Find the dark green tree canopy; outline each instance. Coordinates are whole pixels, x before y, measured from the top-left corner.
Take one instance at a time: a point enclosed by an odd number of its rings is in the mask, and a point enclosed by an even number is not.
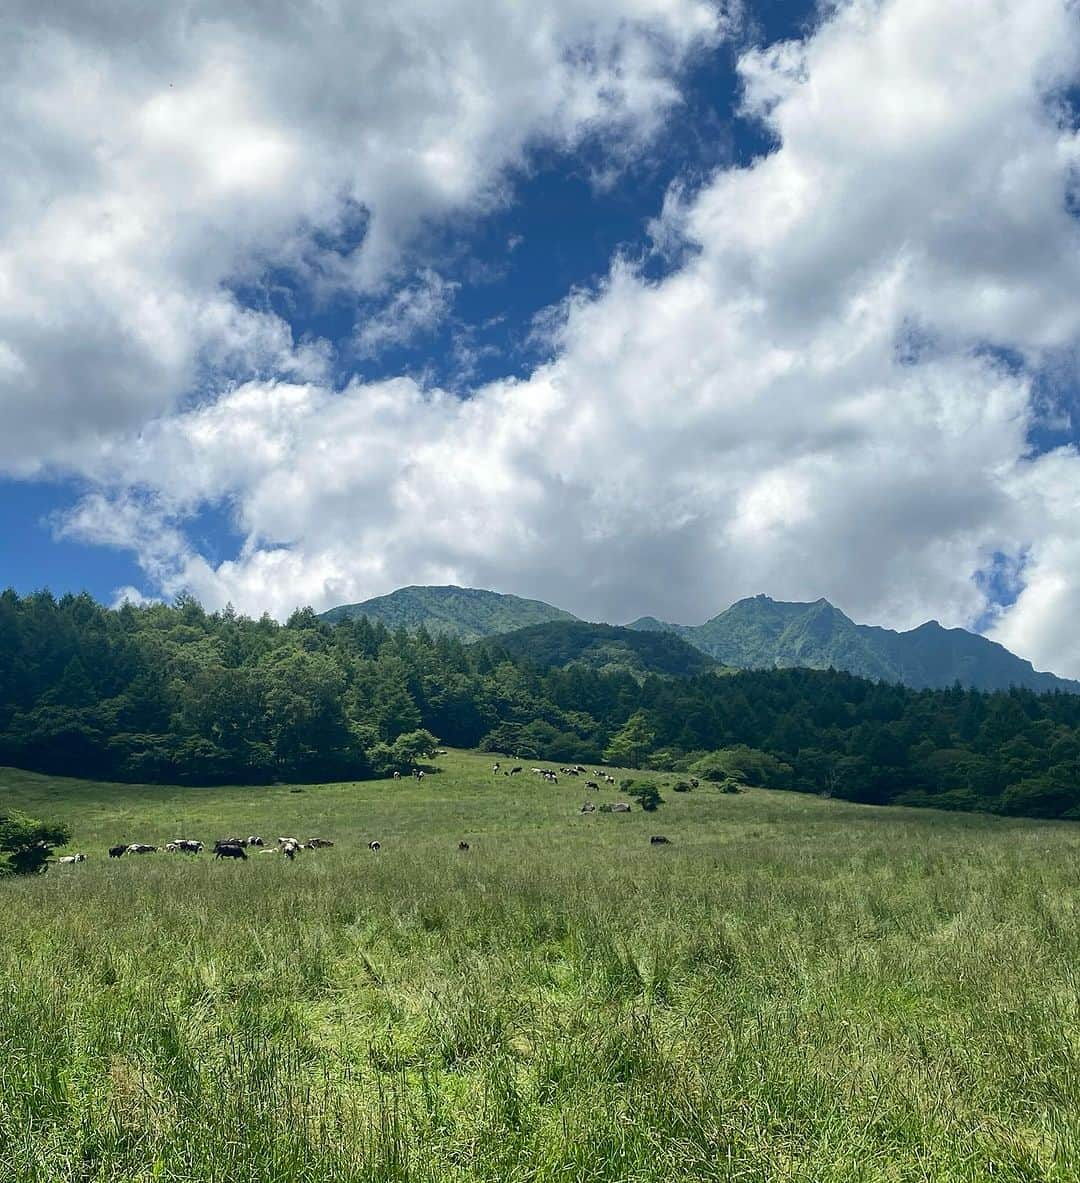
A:
[[[126,781],[259,784],[288,779],[353,779],[404,770],[427,758],[437,742],[531,759],[661,769],[736,789],[742,785],[788,788],[877,804],[896,803],[1080,819],[1080,695],[1020,690],[985,693],[962,689],[916,690],[827,670],[698,671],[679,676],[578,663],[544,665],[490,641],[471,645],[432,629],[395,630],[363,617],[332,624],[302,609],[285,624],[205,611],[194,599],[107,611],[87,596],[0,593],[0,763],[51,773]]]

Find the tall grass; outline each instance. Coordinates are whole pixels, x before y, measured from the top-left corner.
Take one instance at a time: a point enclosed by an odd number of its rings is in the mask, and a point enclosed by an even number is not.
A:
[[[670,797],[659,815],[579,817],[576,789],[492,779],[487,759],[456,753],[423,786],[391,784],[243,790],[128,789],[0,773],[0,789],[25,808],[70,820],[90,861],[0,886],[0,1181],[79,1180],[547,1180],[1074,1180],[1080,1177],[1080,831],[1064,825],[867,808],[761,791],[734,798],[706,790]],[[210,839],[234,829],[328,834],[338,845],[295,861],[256,855],[240,866],[165,854],[109,862],[104,847],[117,838],[161,840],[184,833]],[[661,830],[673,846],[651,850],[647,836]]]

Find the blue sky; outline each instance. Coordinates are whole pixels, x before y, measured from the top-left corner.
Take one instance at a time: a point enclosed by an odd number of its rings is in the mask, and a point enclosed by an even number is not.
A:
[[[1061,672],[1080,671],[1080,644],[1070,639],[1080,564],[1071,524],[1080,499],[1074,422],[1079,338],[1077,20],[1063,0],[1036,0],[1013,12],[987,1],[849,0],[827,6],[672,0],[551,0],[526,17],[515,4],[403,4],[392,16],[363,6],[270,5],[257,26],[245,9],[224,1],[160,12],[121,2],[112,21],[87,22],[76,4],[33,18],[16,3],[1,94],[14,116],[6,137],[18,167],[0,189],[0,279],[13,297],[0,313],[0,553],[5,584],[89,591],[103,601],[192,591],[207,602],[284,615],[299,602],[322,608],[410,583],[461,582],[543,597],[588,617],[703,619],[745,593],[833,601],[857,618],[904,628],[930,617],[982,630]]]

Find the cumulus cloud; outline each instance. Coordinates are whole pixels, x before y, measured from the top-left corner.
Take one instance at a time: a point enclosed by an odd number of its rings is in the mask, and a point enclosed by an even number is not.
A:
[[[932,616],[954,625],[994,616],[992,634],[1044,666],[1080,675],[1080,647],[1071,624],[1080,606],[1080,545],[1074,541],[1080,462],[1073,446],[1038,456],[1028,442],[1043,408],[1032,392],[1040,370],[1076,348],[1080,334],[1080,232],[1070,209],[1080,144],[1061,97],[1080,72],[1080,36],[1074,7],[1060,0],[997,1],[853,0],[836,5],[805,40],[743,54],[744,111],[771,127],[777,148],[746,166],[721,169],[694,195],[673,191],[653,227],[660,248],[690,244],[675,272],[656,282],[619,260],[599,292],[571,296],[546,325],[554,356],[525,379],[496,381],[461,399],[406,379],[333,388],[311,373],[255,375],[207,403],[155,419],[138,434],[116,434],[80,463],[97,488],[69,526],[87,539],[128,531],[157,589],[282,615],[299,602],[322,608],[412,583],[457,581],[544,597],[586,616],[619,620],[642,613],[698,621],[743,594],[832,599],[856,617],[906,627]],[[226,504],[245,543],[234,558],[213,565],[184,539],[183,521],[205,504]],[[980,570],[1022,564],[1015,606],[994,614]]]
[[[105,7],[13,0],[0,14],[0,139],[5,161],[0,201],[0,471],[23,474],[79,462],[97,443],[179,405],[211,396],[241,376],[316,377],[325,369],[326,350],[297,341],[281,316],[243,306],[233,292],[276,270],[288,271],[316,300],[339,290],[380,294],[391,285],[418,230],[452,214],[475,213],[505,200],[505,176],[537,141],[569,148],[587,136],[609,140],[614,154],[632,153],[654,134],[678,96],[672,77],[690,52],[720,36],[722,18],[707,0],[548,0],[540,10],[508,0],[462,0],[438,6],[410,0],[389,5],[290,0],[257,5],[191,0],[165,5],[120,0]]]
[[[399,289],[383,307],[362,322],[356,334],[357,355],[363,358],[374,357],[387,348],[407,344],[419,336],[431,333],[443,320],[450,310],[458,284],[446,280],[428,267],[422,271],[415,282]]]

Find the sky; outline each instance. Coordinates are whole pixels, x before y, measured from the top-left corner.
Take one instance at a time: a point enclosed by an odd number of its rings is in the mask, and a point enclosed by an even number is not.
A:
[[[1080,677],[1080,158],[1080,8],[1074,0],[574,0],[348,3],[343,0],[182,0],[170,5],[8,1],[0,27],[0,585],[89,592],[106,604],[193,594],[207,605],[284,618],[300,604],[322,610],[411,584],[458,583],[544,599],[589,619],[703,621],[744,595],[830,600],[858,620],[905,629],[930,619],[983,632],[1046,669]]]

